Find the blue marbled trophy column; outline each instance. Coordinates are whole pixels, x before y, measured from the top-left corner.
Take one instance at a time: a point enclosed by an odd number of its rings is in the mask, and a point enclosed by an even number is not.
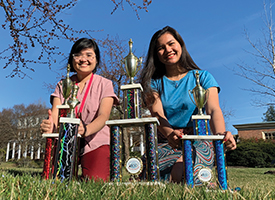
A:
[[[193,164],[192,147],[192,141],[190,140],[182,140],[182,148],[183,154],[184,166],[184,181],[186,185],[190,187],[194,187],[193,170]]]
[[[224,190],[228,189],[227,177],[225,161],[224,145],[223,141],[219,140],[218,140],[214,142],[215,147],[216,161],[217,169],[218,179],[220,187]]]

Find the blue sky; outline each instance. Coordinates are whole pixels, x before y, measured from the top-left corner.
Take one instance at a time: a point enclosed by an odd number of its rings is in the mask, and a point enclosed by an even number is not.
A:
[[[151,37],[156,31],[167,25],[174,27],[182,36],[189,52],[195,61],[201,69],[208,70],[216,79],[221,87],[220,98],[220,102],[227,110],[231,110],[235,113],[228,122],[228,129],[236,134],[236,129],[231,125],[236,124],[261,122],[266,108],[261,108],[251,105],[255,96],[241,88],[251,88],[251,83],[245,79],[235,75],[231,69],[236,68],[236,64],[243,62],[250,64],[254,61],[251,56],[243,50],[252,50],[244,35],[244,28],[247,29],[252,40],[256,40],[262,37],[261,28],[264,28],[262,17],[264,13],[262,0],[234,0],[228,1],[212,0],[208,1],[200,0],[189,1],[185,0],[153,0],[153,2],[148,8],[149,12],[139,11],[140,19],[139,21],[135,14],[125,2],[124,7],[124,11],[120,8],[112,15],[113,4],[111,0],[99,1],[80,0],[74,8],[59,15],[74,28],[80,29],[103,30],[92,34],[94,38],[102,38],[108,34],[112,36],[118,36],[127,43],[131,37],[133,41],[133,47],[136,56],[145,55],[147,51]],[[59,69],[66,65],[61,59],[50,69],[45,66],[37,65],[34,72],[29,71],[28,74],[32,79],[27,78],[21,79],[17,77],[13,78],[5,78],[9,74],[11,70],[1,68],[0,79],[2,94],[4,94],[0,100],[0,111],[4,108],[10,108],[14,105],[23,103],[26,105],[40,101],[46,103],[50,108],[49,98],[50,92],[45,87],[45,83],[57,83],[59,74],[66,74]],[[7,46],[11,41],[6,31],[0,29],[1,39],[1,48]],[[57,43],[65,54],[69,54],[72,43],[68,42]],[[4,61],[0,59],[0,66],[4,66]],[[34,49],[29,52],[35,55],[36,50]],[[0,19],[1,25],[3,19]]]

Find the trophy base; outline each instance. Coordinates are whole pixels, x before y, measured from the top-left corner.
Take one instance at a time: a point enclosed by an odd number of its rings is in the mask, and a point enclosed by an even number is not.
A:
[[[184,161],[184,171],[185,183],[189,186],[194,187],[194,185],[199,186],[204,186],[208,187],[217,183],[221,189],[225,190],[228,188],[226,168],[225,159],[224,149],[224,145],[222,141],[225,135],[185,135],[181,137],[182,142],[182,146]],[[192,153],[192,146],[198,146],[195,148],[195,152],[193,151],[196,155],[199,154],[201,158],[203,158],[204,149],[202,152],[196,152],[198,147],[201,151],[201,147],[204,140],[207,143],[214,143],[213,156],[215,157],[210,159],[202,159],[200,161],[193,160]],[[209,146],[208,152],[210,157],[212,157],[211,154],[212,148]],[[214,167],[214,161],[215,159],[216,166]]]
[[[121,131],[123,127],[144,126],[145,131],[146,149],[146,155],[147,161],[146,168],[144,168],[147,172],[147,180],[154,182],[160,180],[159,174],[158,161],[157,142],[156,133],[158,122],[157,118],[153,117],[149,118],[126,119],[116,120],[110,120],[105,123],[110,126],[111,143],[110,146],[110,181],[117,182],[122,182],[122,135]],[[129,165],[128,169],[128,173],[132,174],[136,176],[142,169],[142,163],[136,159],[130,158],[128,163]]]
[[[151,186],[158,186],[162,188],[166,188],[166,184],[162,182],[158,181],[152,182],[139,181],[141,182],[134,181],[132,182],[110,182],[106,184],[110,185],[125,186],[129,186],[127,185],[132,186],[140,185]]]

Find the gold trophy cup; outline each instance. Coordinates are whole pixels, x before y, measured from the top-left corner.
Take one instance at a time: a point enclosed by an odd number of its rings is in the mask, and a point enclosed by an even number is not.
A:
[[[126,71],[123,67],[123,69],[126,74],[130,79],[130,84],[133,84],[134,76],[136,75],[140,68],[142,62],[142,58],[137,58],[132,52],[132,43],[133,45],[132,39],[130,39],[129,44],[129,53],[121,62],[123,66],[124,63]]]
[[[203,115],[203,113],[202,109],[206,103],[209,95],[208,90],[206,90],[200,85],[199,78],[199,73],[200,72],[196,71],[196,86],[193,90],[189,90],[189,95],[192,101],[196,106],[198,109],[198,115]],[[192,97],[193,95],[193,99]]]

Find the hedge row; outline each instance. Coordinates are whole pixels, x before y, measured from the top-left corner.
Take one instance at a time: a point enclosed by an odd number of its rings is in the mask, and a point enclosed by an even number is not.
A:
[[[251,139],[249,140],[243,140],[237,144],[237,149],[233,151],[228,151],[226,154],[227,165],[230,166],[235,166],[256,167],[274,167],[275,163],[275,140],[263,140]]]

